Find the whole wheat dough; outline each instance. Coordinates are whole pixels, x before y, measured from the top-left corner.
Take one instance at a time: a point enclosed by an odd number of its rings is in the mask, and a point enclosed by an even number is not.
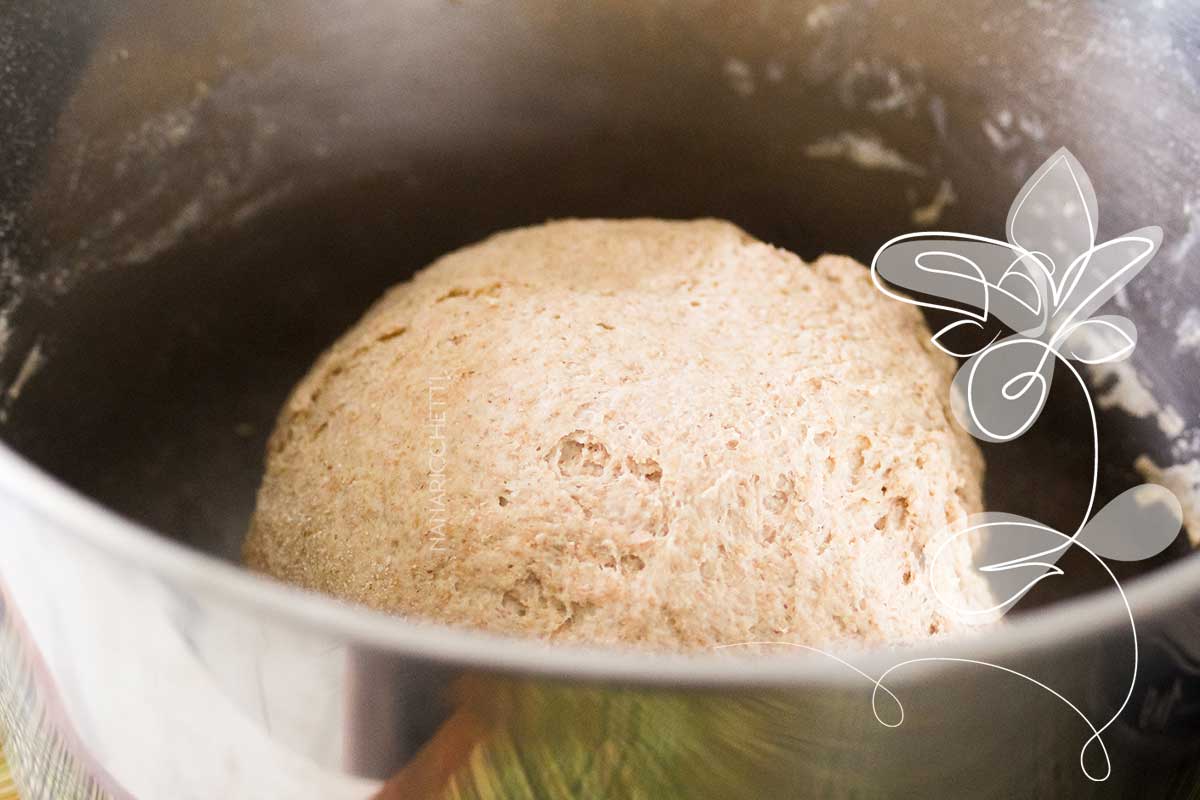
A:
[[[810,265],[721,221],[581,220],[508,231],[445,256],[387,294],[316,363],[291,396],[278,421],[244,554],[249,566],[292,583],[412,617],[553,640],[688,650],[761,640],[808,644],[914,641],[956,627],[931,597],[922,567],[932,555],[928,543],[981,506],[982,460],[971,438],[952,421],[947,399],[955,365],[932,347],[919,311],[876,292],[864,267],[847,258],[826,255]],[[965,598],[983,590],[965,569],[971,554],[963,543],[951,582]]]

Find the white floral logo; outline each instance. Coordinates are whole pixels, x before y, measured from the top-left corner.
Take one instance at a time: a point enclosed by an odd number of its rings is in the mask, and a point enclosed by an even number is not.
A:
[[[1005,241],[954,232],[908,234],[894,238],[879,249],[870,267],[877,288],[894,299],[955,317],[932,337],[933,343],[946,352],[966,360],[955,377],[951,402],[956,418],[974,437],[991,442],[1008,442],[1024,434],[1038,418],[1048,397],[1056,361],[1065,367],[1084,393],[1091,419],[1092,474],[1090,496],[1077,528],[1068,534],[1021,516],[993,511],[970,518],[965,529],[947,535],[928,564],[929,587],[949,612],[963,619],[990,620],[1010,609],[1035,583],[1063,572],[1054,565],[1071,546],[1082,548],[1105,570],[1125,601],[1125,594],[1104,559],[1127,561],[1149,558],[1168,546],[1179,532],[1182,514],[1177,498],[1166,488],[1147,483],[1122,493],[1093,516],[1099,473],[1097,416],[1086,383],[1072,361],[1096,365],[1129,357],[1137,342],[1135,325],[1122,315],[1093,315],[1144,268],[1161,244],[1161,229],[1150,226],[1097,244],[1097,201],[1088,175],[1070,152],[1062,148],[1044,163],[1026,183],[1009,210]],[[981,576],[985,577],[997,602],[988,608],[956,608],[949,604],[933,577],[950,572],[935,569],[948,544],[962,536],[975,536]],[[1080,752],[1080,767],[1092,781],[1105,781],[1112,768],[1100,734],[1116,720],[1132,696],[1138,669],[1137,627],[1126,599],[1132,644],[1130,688],[1116,714],[1098,727],[1068,699],[1036,679],[994,663],[969,662],[1004,671],[1034,683],[1071,707],[1093,731]],[[1106,767],[1102,774],[1092,774],[1084,759],[1091,746],[1099,746]],[[973,345],[953,350],[947,340],[974,339]],[[889,673],[912,660],[892,667],[876,682],[878,687]]]
[[[1009,211],[1006,242],[968,234],[940,232],[899,236],[879,249],[870,268],[877,287],[893,299],[956,316],[933,336],[933,343],[950,354],[967,359],[955,377],[952,407],[959,422],[976,437],[991,442],[1008,442],[1024,434],[1038,418],[1047,399],[1056,362],[1063,364],[1084,392],[1091,417],[1093,468],[1090,497],[1078,529],[1069,537],[1025,518],[994,512],[975,519],[964,535],[988,531],[988,539],[1008,556],[983,568],[1001,602],[990,609],[955,609],[963,615],[987,615],[1006,610],[1037,581],[1053,573],[1053,563],[1073,543],[1109,560],[1137,560],[1153,556],[1175,539],[1181,517],[1175,496],[1161,486],[1146,483],[1121,495],[1092,517],[1098,478],[1098,429],[1088,388],[1072,361],[1095,365],[1128,357],[1136,345],[1136,328],[1128,318],[1115,315],[1092,316],[1147,264],[1161,243],[1161,229],[1149,227],[1097,244],[1097,204],[1090,180],[1073,155],[1063,148],[1046,161],[1023,187]],[[963,333],[984,341],[976,349],[954,350],[943,340]],[[891,285],[916,293],[916,298],[897,293]],[[1016,332],[1001,338],[1004,326]]]
[[[1071,153],[1062,148],[1043,164],[1026,183],[1009,210],[1004,241],[968,234],[941,231],[901,235],[881,246],[870,266],[875,285],[891,298],[952,317],[931,339],[944,352],[965,360],[952,383],[951,407],[959,423],[978,439],[998,443],[1013,441],[1031,428],[1046,404],[1056,363],[1063,365],[1085,395],[1091,424],[1092,476],[1087,505],[1074,532],[1066,533],[1028,518],[995,510],[972,516],[962,530],[949,531],[939,539],[922,578],[945,611],[964,621],[993,622],[1041,580],[1064,574],[1055,564],[1071,546],[1085,551],[1109,576],[1123,600],[1131,636],[1130,682],[1119,709],[1099,725],[1071,700],[1042,681],[1003,665],[959,657],[939,656],[902,660],[875,678],[839,656],[816,647],[788,642],[748,642],[741,645],[784,645],[823,654],[872,682],[871,708],[878,723],[895,729],[904,722],[904,707],[885,682],[898,669],[924,662],[949,662],[992,669],[1035,685],[1069,707],[1092,731],[1080,750],[1079,768],[1091,781],[1106,781],[1112,766],[1102,735],[1127,707],[1136,683],[1139,653],[1135,620],[1122,587],[1105,560],[1133,561],[1148,558],[1167,548],[1179,532],[1183,513],[1177,498],[1163,486],[1145,483],[1122,493],[1093,515],[1099,476],[1099,441],[1096,413],[1087,384],[1073,363],[1098,364],[1127,358],[1137,345],[1136,327],[1126,317],[1094,314],[1145,267],[1161,243],[1161,229],[1149,227],[1097,244],[1097,203],[1089,177]],[[936,576],[952,579],[956,570],[939,567],[948,545],[962,537],[975,537],[976,568],[989,586],[994,603],[984,608],[957,608],[945,599],[957,593],[938,585]],[[1097,747],[1105,768],[1098,773],[1087,764],[1087,753]],[[895,718],[885,719],[879,705],[884,699],[894,706]],[[950,346],[949,339],[973,341],[962,349]]]

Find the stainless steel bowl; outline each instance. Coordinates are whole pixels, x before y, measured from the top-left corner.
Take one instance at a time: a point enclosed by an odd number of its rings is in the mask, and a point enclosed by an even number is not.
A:
[[[862,674],[821,655],[686,658],[553,648],[382,616],[251,576],[235,564],[275,410],[309,361],[379,293],[440,253],[501,228],[563,216],[722,216],[805,256],[832,250],[867,259],[888,238],[937,219],[939,228],[1000,236],[1009,200],[1042,159],[1065,144],[1089,170],[1100,199],[1100,231],[1110,236],[1149,223],[1165,228],[1164,250],[1123,299],[1141,334],[1133,366],[1158,399],[1195,426],[1200,410],[1197,351],[1178,348],[1177,328],[1200,301],[1200,92],[1200,11],[1190,2],[754,2],[351,1],[32,0],[0,10],[0,356],[0,432],[1,720],[9,732],[6,748],[27,796],[176,798],[555,797],[1165,797],[1193,791],[1200,733],[1200,564],[1182,543],[1154,562],[1122,573],[1137,625],[1138,679],[1123,713],[1102,735],[1112,767],[1106,781],[1102,748],[1083,744],[1125,701],[1135,655],[1125,608],[1086,559],[1065,561],[1067,575],[1038,587],[1009,625],[976,640],[946,643],[915,655],[989,661],[1035,677],[1062,697],[1007,672],[952,660],[926,661],[891,673],[885,685],[904,706],[901,726],[896,706]],[[1026,443],[988,448],[990,504],[1054,523],[1080,513],[1079,400],[1063,396]],[[1168,463],[1180,450],[1153,421],[1112,408],[1102,416],[1102,487],[1109,496],[1134,483],[1137,454]],[[873,679],[900,659],[892,652],[846,656]],[[902,159],[865,160],[854,142]]]

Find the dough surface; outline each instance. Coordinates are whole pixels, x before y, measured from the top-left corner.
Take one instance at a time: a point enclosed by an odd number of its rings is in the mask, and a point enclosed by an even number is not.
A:
[[[921,313],[876,291],[865,268],[848,258],[825,255],[810,265],[721,221],[642,221],[568,220],[506,232],[447,255],[390,291],[315,364],[290,397],[278,420],[244,553],[250,567],[291,583],[406,616],[552,640],[685,651],[766,639],[804,644],[910,642],[962,627],[939,610],[924,574],[932,540],[980,509],[983,466],[976,444],[952,419],[948,402],[954,362],[932,346]],[[985,589],[966,569],[972,555],[964,540],[951,559],[962,606],[977,603]]]

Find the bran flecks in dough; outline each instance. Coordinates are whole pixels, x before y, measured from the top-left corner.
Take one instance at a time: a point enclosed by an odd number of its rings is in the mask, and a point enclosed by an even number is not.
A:
[[[910,642],[961,627],[939,610],[923,573],[935,540],[980,508],[983,464],[977,447],[952,419],[948,405],[954,362],[933,347],[919,311],[875,292],[866,269],[846,257],[823,256],[810,265],[721,221],[643,221],[569,220],[507,232],[449,254],[390,291],[320,359],[294,391],[279,417],[245,550],[248,565],[285,581],[405,616],[557,641],[690,650],[763,639],[804,644]],[[949,562],[966,607],[984,596],[964,538]]]

